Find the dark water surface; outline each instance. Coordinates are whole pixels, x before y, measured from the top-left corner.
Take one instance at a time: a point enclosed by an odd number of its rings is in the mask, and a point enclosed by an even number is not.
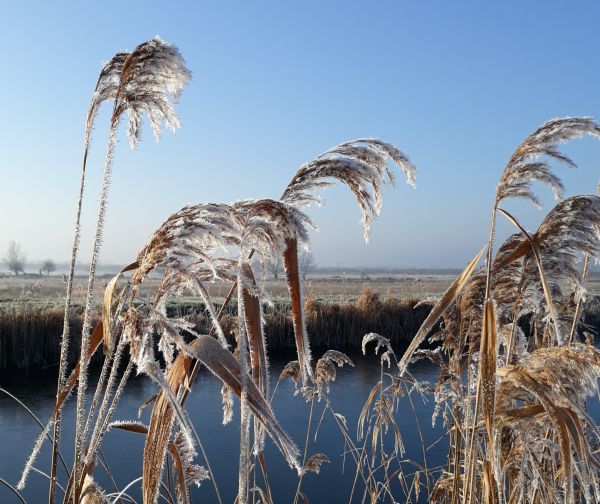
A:
[[[186,404],[188,411],[207,453],[224,503],[233,503],[237,489],[239,445],[239,405],[237,401],[233,423],[222,426],[221,383],[203,369]],[[344,456],[345,447],[342,435],[330,412],[325,412],[316,441],[311,435],[308,455],[323,452],[332,463],[322,465],[320,474],[308,473],[302,482],[302,490],[311,503],[348,503],[357,468],[349,455]],[[17,482],[40,428],[26,411],[6,395],[0,393],[0,477],[13,484]],[[346,417],[351,436],[355,440],[357,422],[361,409],[371,390],[380,378],[379,360],[374,357],[352,356],[356,368],[339,369],[337,379],[330,391],[332,409]],[[119,489],[142,475],[143,436],[115,430],[106,435],[102,448]],[[0,386],[21,398],[44,423],[50,417],[55,399],[55,371],[40,374],[0,376]],[[304,446],[310,406],[302,397],[293,395],[293,385],[286,381],[280,383],[272,404],[277,418],[302,450]],[[298,480],[295,472],[289,468],[271,441],[267,439],[265,455],[274,502],[292,502]],[[434,444],[444,433],[439,419],[435,429],[431,427],[432,398],[426,403],[413,393],[413,401],[426,446],[434,445],[427,451],[427,461],[430,467],[441,464],[445,459],[447,450],[446,438]],[[411,404],[405,396],[401,401],[396,417],[406,450],[405,458],[422,465],[422,446]],[[130,381],[114,419],[137,420],[138,406],[156,391],[156,386],[146,377],[137,377]],[[69,465],[73,461],[72,447],[74,427],[74,396],[65,407],[61,452]],[[47,502],[47,479],[32,472],[23,495],[29,503]],[[200,488],[193,487],[194,502],[217,502],[211,482],[205,481]],[[437,373],[433,366],[421,365],[412,369],[413,375],[421,380],[433,381]],[[115,491],[103,468],[98,466],[93,475],[107,493]],[[47,442],[35,466],[48,473],[50,449]],[[273,361],[271,365],[271,388],[276,384],[284,362]],[[0,503],[20,502],[5,486],[0,486]],[[324,404],[315,402],[313,413],[313,432],[322,415]],[[131,488],[129,493],[140,503],[140,483]],[[149,407],[139,420],[148,424],[150,413]],[[360,485],[353,501],[358,503],[363,499]],[[59,480],[63,485],[66,480],[64,469],[59,468]],[[414,471],[410,462],[403,465],[407,474]],[[205,465],[200,455],[196,462]],[[403,501],[402,493],[396,499]]]

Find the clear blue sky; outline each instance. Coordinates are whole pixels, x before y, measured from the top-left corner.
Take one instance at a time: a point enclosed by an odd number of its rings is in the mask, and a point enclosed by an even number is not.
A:
[[[374,223],[370,246],[363,245],[359,211],[346,188],[326,190],[327,206],[310,211],[321,231],[313,237],[313,250],[320,265],[462,266],[486,240],[490,207],[495,187],[506,160],[521,140],[547,119],[567,115],[600,116],[600,5],[596,2],[353,2],[156,2],[147,1],[11,2],[3,5],[0,27],[2,58],[0,137],[0,257],[11,239],[20,242],[31,260],[49,258],[63,262],[69,255],[82,151],[83,119],[102,61],[157,34],[179,47],[194,75],[177,108],[183,128],[155,143],[148,128],[137,152],[130,151],[122,131],[117,151],[102,254],[103,262],[131,261],[153,230],[171,213],[187,203],[278,196],[299,165],[330,147],[357,137],[377,137],[395,144],[418,166],[417,191],[403,183],[385,192],[383,215]],[[566,148],[580,166],[576,173],[559,166],[568,194],[594,193],[600,174],[600,143],[589,138]],[[94,132],[81,261],[88,259],[107,129],[108,107],[103,109]],[[533,229],[545,213],[523,203],[506,205]],[[547,212],[553,203],[548,190],[539,187]]]

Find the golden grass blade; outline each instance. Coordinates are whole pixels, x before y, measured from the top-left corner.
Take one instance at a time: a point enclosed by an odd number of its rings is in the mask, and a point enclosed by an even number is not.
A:
[[[123,430],[129,432],[140,434],[147,435],[148,431],[148,427],[140,423],[136,422],[127,422],[129,421],[119,422],[117,421],[110,424],[109,428]]]
[[[400,377],[404,374],[414,353],[424,340],[429,331],[455,299],[465,285],[475,269],[485,250],[484,246],[479,252],[469,263],[463,271],[447,290],[436,304],[426,319],[413,339],[411,343],[398,363]]]
[[[480,343],[480,384],[482,392],[482,410],[488,437],[488,447],[491,454],[490,459],[493,460],[493,434],[496,379],[496,353],[497,331],[496,317],[493,302],[488,300],[484,303],[484,309],[481,340]]]
[[[161,392],[153,408],[144,449],[142,482],[143,502],[152,504],[156,501],[162,475],[163,462],[167,451],[169,438],[175,421],[175,414],[167,396]],[[176,358],[167,375],[167,382],[175,396],[180,387],[188,387],[189,372],[192,359],[181,352]]]
[[[497,504],[498,500],[498,496],[496,490],[496,485],[495,480],[491,466],[488,460],[483,460],[483,502],[490,504]]]
[[[261,307],[259,297],[251,293],[247,288],[243,288],[242,293],[244,304],[244,313],[250,356],[252,375],[254,382],[264,397],[268,397],[268,366],[265,341],[263,332]],[[258,453],[262,451],[264,443],[264,432],[259,423],[255,418],[254,423],[254,452]],[[247,262],[242,265],[242,272],[248,282],[256,289],[256,281],[250,265]]]
[[[240,397],[242,389],[242,378],[240,364],[231,353],[220,345],[217,340],[209,336],[200,336],[190,344],[187,350],[195,358],[199,360],[218,378],[235,392]],[[251,379],[246,379],[248,405],[253,413],[263,425],[283,455],[290,466],[296,468],[299,472],[300,468],[297,459],[299,452],[289,435],[282,429],[267,401]]]
[[[117,283],[122,274],[137,268],[139,263],[134,262],[124,268],[110,280],[105,290],[104,294],[102,311],[103,331],[103,352],[106,357],[109,350],[111,341],[111,325],[110,320],[112,311],[114,291],[115,291]]]
[[[184,504],[188,504],[188,494],[187,487],[185,481],[184,468],[182,460],[176,445],[171,441],[170,441],[167,448],[174,462],[174,467],[176,471],[176,491],[179,503]]]
[[[267,504],[271,504],[273,503],[272,499],[270,486],[267,472],[266,467],[266,463],[264,453],[258,453],[258,458],[262,473],[264,482],[265,482],[266,499],[262,500]]]
[[[509,423],[515,420],[515,419],[533,417],[543,413],[545,411],[542,405],[536,404],[516,408],[512,408],[499,411],[496,411],[495,418],[497,423]]]
[[[291,308],[295,338],[302,379],[302,383],[306,384],[307,380],[312,374],[310,363],[311,359],[308,337],[306,331],[303,309],[300,280],[297,245],[297,239],[290,238],[285,241],[287,246],[283,256],[288,288],[291,300]]]
[[[244,312],[248,338],[252,371],[252,375],[254,382],[264,396],[266,397],[268,393],[268,379],[267,358],[261,316],[260,300],[258,296],[252,295],[248,288],[243,288],[243,295],[245,308]],[[244,263],[243,268],[243,274],[252,285],[256,286],[255,278],[249,263]]]
[[[560,329],[558,315],[555,308],[545,276],[538,245],[536,242],[517,220],[508,212],[500,208],[497,209],[525,235],[533,253],[540,276],[540,280],[548,308],[550,314],[553,320],[554,327],[557,340],[560,346],[564,343]]]

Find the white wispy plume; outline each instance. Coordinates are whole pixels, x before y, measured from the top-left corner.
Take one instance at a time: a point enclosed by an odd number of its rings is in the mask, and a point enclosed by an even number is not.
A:
[[[567,117],[549,120],[522,142],[510,159],[499,181],[496,192],[496,201],[495,206],[504,199],[513,197],[527,199],[540,207],[540,202],[533,192],[531,185],[534,181],[549,185],[557,198],[562,198],[564,187],[559,177],[554,174],[550,166],[545,161],[535,161],[541,157],[546,157],[572,167],[576,166],[574,162],[558,150],[559,145],[573,139],[579,138],[585,135],[600,137],[600,128],[591,117]]]
[[[286,202],[298,206],[305,206],[314,203],[320,204],[322,200],[314,194],[315,190],[332,185],[336,180],[346,184],[355,196],[361,209],[365,240],[367,242],[372,218],[380,214],[382,203],[381,186],[395,183],[395,177],[387,162],[391,160],[405,175],[410,185],[415,186],[416,169],[406,156],[392,145],[375,139],[360,139],[343,143],[325,152],[312,161],[302,165],[286,188],[281,199]]]

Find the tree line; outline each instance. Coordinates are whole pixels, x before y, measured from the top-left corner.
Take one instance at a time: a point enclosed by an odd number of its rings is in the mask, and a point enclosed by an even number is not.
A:
[[[11,240],[8,245],[4,260],[10,272],[17,276],[20,274],[25,274],[25,268],[27,264],[27,256],[19,243]],[[56,270],[56,264],[51,259],[47,259],[42,262],[39,272],[40,274],[45,273],[47,277]]]

